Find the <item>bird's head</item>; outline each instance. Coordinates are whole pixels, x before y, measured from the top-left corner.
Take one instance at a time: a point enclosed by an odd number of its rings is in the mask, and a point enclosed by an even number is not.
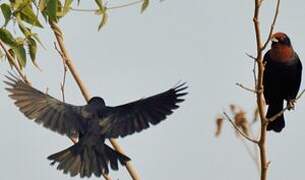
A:
[[[104,99],[100,97],[94,97],[90,99],[88,103],[88,104],[92,105],[96,107],[104,107],[106,105]]]
[[[290,47],[291,47],[291,42],[289,38],[285,33],[281,32],[276,32],[278,33],[273,34],[271,38],[272,46],[273,47],[284,45]]]
[[[105,103],[103,99],[103,98],[98,97],[95,97],[91,98],[88,102],[88,103],[82,111],[82,116],[89,119],[93,119],[100,116],[101,115],[99,115],[101,111],[105,108]]]
[[[272,60],[277,62],[286,63],[290,62],[296,59],[295,57],[295,53],[291,44],[291,42],[289,38],[286,34],[281,32],[276,32],[278,33],[273,34],[271,38],[272,43],[271,46],[270,56]]]

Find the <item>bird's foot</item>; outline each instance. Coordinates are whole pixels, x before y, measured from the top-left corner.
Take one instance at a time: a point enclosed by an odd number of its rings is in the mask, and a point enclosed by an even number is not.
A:
[[[290,110],[294,110],[295,108],[295,101],[296,103],[295,99],[293,99],[288,101],[287,102],[287,109]]]

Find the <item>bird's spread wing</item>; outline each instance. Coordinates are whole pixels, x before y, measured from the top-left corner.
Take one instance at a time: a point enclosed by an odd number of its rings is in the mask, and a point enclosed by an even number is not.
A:
[[[16,105],[24,115],[30,119],[34,119],[35,123],[41,124],[45,127],[61,134],[64,135],[64,134],[70,137],[84,130],[84,119],[81,115],[81,112],[84,106],[75,106],[64,103],[32,87],[15,76],[11,74],[11,76],[6,76],[9,81],[4,81],[9,87],[5,89],[10,92],[9,96],[14,100]]]
[[[127,135],[133,134],[135,132],[139,132],[149,127],[150,124],[155,125],[159,123],[163,120],[165,120],[166,116],[172,114],[173,110],[179,107],[177,104],[184,101],[181,97],[188,93],[182,91],[186,89],[185,82],[169,90],[159,94],[143,99],[123,105],[115,107],[108,107],[107,110],[106,115],[103,119],[100,124],[107,138],[112,138],[123,137]]]

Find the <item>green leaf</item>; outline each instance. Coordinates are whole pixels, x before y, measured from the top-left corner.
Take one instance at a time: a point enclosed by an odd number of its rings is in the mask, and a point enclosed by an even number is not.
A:
[[[26,63],[26,52],[24,47],[22,46],[24,45],[20,45],[12,48],[17,58],[20,69],[23,69],[25,67]]]
[[[149,0],[144,0],[141,8],[141,13],[143,13],[147,8],[149,4]]]
[[[71,5],[73,1],[74,0],[65,0],[64,6],[63,9],[63,13],[62,11],[63,15],[61,16],[64,16],[69,12]]]
[[[30,38],[28,40],[28,45],[30,57],[33,63],[35,63],[37,50],[37,44],[34,39]]]
[[[56,13],[58,18],[58,14],[62,14],[62,11],[63,7],[61,1],[62,0],[58,0],[57,3],[57,8]]]
[[[60,0],[58,1],[56,2],[58,2],[57,6],[57,10],[56,15],[58,19],[63,17],[64,16],[63,7],[63,6]]]
[[[104,13],[101,14],[101,16],[102,18],[100,23],[98,27],[98,31],[107,23],[108,19],[108,15],[105,10]]]
[[[24,21],[30,24],[38,27],[43,28],[43,27],[39,21],[37,17],[33,11],[33,10],[30,5],[28,5],[24,7],[20,13],[20,18]]]
[[[37,44],[34,39],[30,38],[28,42],[29,52],[33,65],[40,70],[42,69],[38,66],[38,65],[36,61],[37,45]]]
[[[26,6],[31,4],[31,0],[10,0],[10,1],[13,6],[15,10],[16,8],[16,12],[17,11],[23,10],[21,9],[24,8]]]
[[[47,16],[47,8],[46,10],[47,4],[47,0],[39,0],[38,5],[39,9],[45,20],[47,22],[48,19],[47,18],[48,14]]]
[[[96,4],[98,5],[99,9],[103,9],[103,7],[104,9],[102,0],[95,0]]]
[[[57,0],[48,0],[47,5],[47,11],[49,19],[49,20],[53,21],[57,21],[57,17],[56,12],[57,14],[57,8],[58,4]]]
[[[15,38],[15,40],[17,44],[17,46],[22,45],[23,45],[23,44],[25,40],[25,38],[20,37],[16,37],[18,38]]]
[[[6,44],[12,47],[16,46],[18,45],[16,41],[12,35],[9,31],[3,28],[0,28],[0,39]]]
[[[1,8],[5,21],[4,26],[6,26],[10,20],[11,18],[12,13],[9,5],[5,3],[3,3],[2,5],[1,3]]]
[[[39,0],[38,6],[40,11],[41,11],[41,12],[45,10],[47,5],[46,4],[46,0]]]
[[[45,50],[46,48],[45,47],[41,41],[36,33],[33,33],[32,36]]]
[[[32,35],[31,29],[27,28],[22,22],[23,21],[18,20],[18,17],[17,20],[18,26],[21,31],[25,36],[26,37],[28,37]]]

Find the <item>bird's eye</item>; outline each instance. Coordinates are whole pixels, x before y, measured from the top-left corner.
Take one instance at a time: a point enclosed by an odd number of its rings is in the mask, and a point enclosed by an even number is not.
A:
[[[279,42],[278,38],[274,37],[270,39],[272,40],[271,41],[275,43],[278,43]]]

